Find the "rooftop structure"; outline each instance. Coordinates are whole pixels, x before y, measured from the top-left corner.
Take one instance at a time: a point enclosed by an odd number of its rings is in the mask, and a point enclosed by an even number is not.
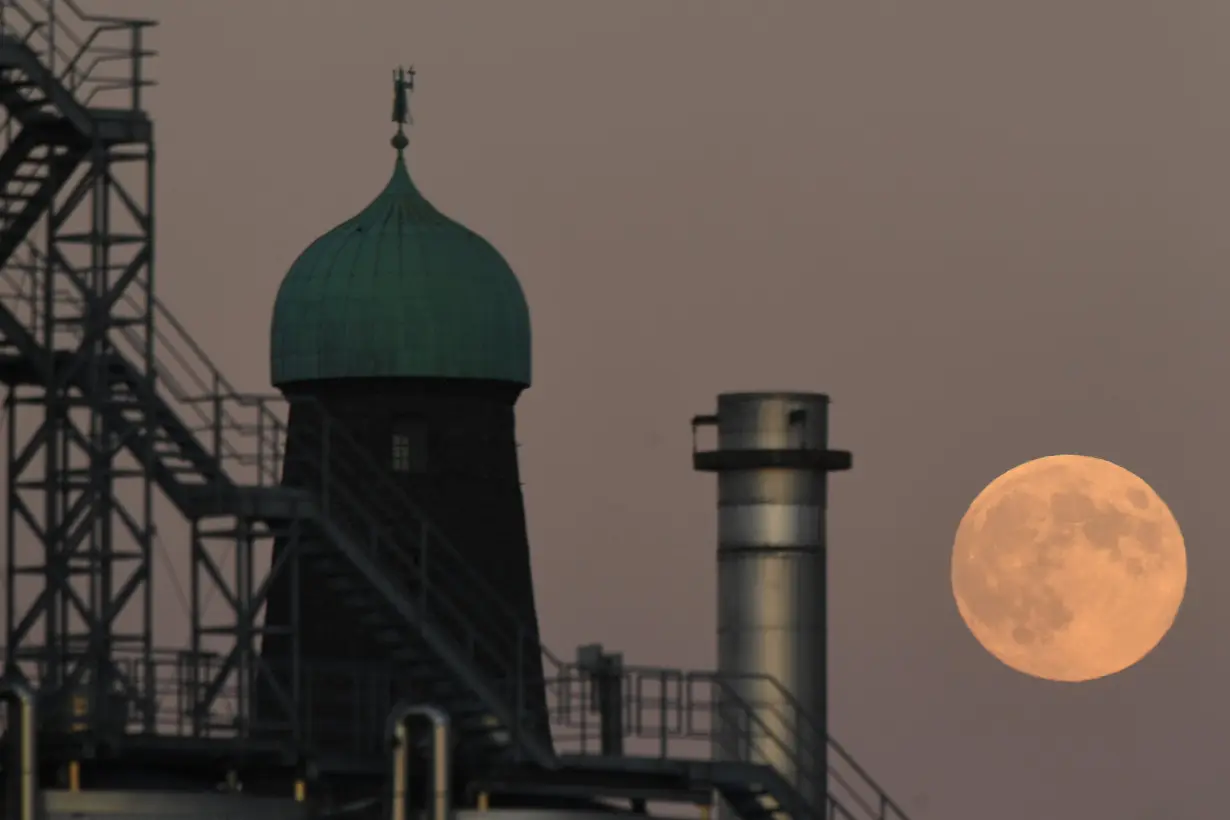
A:
[[[823,734],[800,741],[808,722],[757,732],[758,710],[723,673],[635,667],[592,649],[567,662],[540,645],[524,578],[500,587],[475,555],[482,538],[424,486],[436,456],[419,461],[412,443],[433,423],[363,427],[351,413],[382,380],[398,380],[387,401],[419,405],[431,420],[464,405],[468,424],[512,424],[512,404],[529,379],[529,323],[517,282],[490,246],[427,207],[398,159],[393,180],[373,206],[320,241],[291,270],[274,314],[274,377],[289,399],[245,394],[227,380],[153,291],[154,130],[142,96],[150,81],[149,21],[92,16],[71,0],[0,0],[0,256],[0,380],[7,392],[5,674],[0,691],[12,707],[3,736],[17,763],[6,768],[7,819],[90,815],[217,817],[220,791],[235,815],[302,817],[332,815],[405,817],[420,808],[443,820],[455,809],[514,812],[540,820],[644,809],[648,800],[708,805],[716,794],[744,820],[899,820],[902,816],[880,788]],[[156,553],[175,550],[190,569],[188,642],[171,648],[154,645]],[[765,755],[710,758],[708,743],[794,748],[828,745],[828,789],[802,790]],[[327,619],[364,635],[365,658],[338,658],[304,592],[304,577],[330,598]],[[514,474],[463,438],[441,450],[447,465],[489,463],[502,482]],[[154,496],[162,496],[187,526],[183,541],[159,543]],[[408,238],[434,249],[426,261],[393,251]],[[519,510],[509,499],[503,543],[516,542]],[[352,294],[337,284],[348,269],[369,286]],[[276,542],[278,560],[261,567],[257,547]],[[517,549],[492,552],[523,566]],[[466,287],[436,283],[445,270]]]

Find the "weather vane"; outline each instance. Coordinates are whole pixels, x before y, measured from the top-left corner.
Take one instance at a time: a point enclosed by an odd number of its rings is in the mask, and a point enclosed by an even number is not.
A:
[[[397,134],[392,139],[393,146],[400,152],[409,144],[404,132],[405,125],[413,122],[409,112],[408,95],[414,88],[415,69],[411,65],[409,69],[399,68],[394,71],[394,101],[392,121],[398,124]]]

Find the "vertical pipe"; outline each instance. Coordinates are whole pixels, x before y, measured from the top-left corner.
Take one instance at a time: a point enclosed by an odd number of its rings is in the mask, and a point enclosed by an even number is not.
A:
[[[21,508],[18,499],[21,469],[18,465],[19,451],[17,444],[18,404],[15,400],[16,390],[15,386],[7,393],[4,406],[5,414],[7,468],[6,472],[5,549],[5,633],[7,637],[5,651],[5,668],[15,660],[18,648],[14,639],[18,621],[16,613],[16,586],[21,564],[16,537],[18,515]]]
[[[624,752],[624,681],[622,653],[607,653],[599,643],[578,647],[576,668],[590,679],[599,716],[599,737],[601,755],[608,757],[621,757]],[[659,755],[666,758],[670,722],[666,719],[669,705],[666,695],[668,691],[668,673],[663,671],[658,682],[660,694],[659,703]]]
[[[432,820],[449,820],[450,808],[450,744],[449,721],[448,714],[435,706],[402,704],[395,707],[389,718],[389,728],[393,743],[391,820],[409,820],[408,793],[408,767],[410,755],[409,724],[411,719],[417,717],[426,718],[432,724],[432,745],[430,769]]]
[[[715,748],[715,756],[770,764],[819,812],[824,803],[827,766],[826,538],[827,472],[850,468],[850,454],[827,449],[827,395],[810,393],[735,393],[719,395],[717,415],[695,417],[693,427],[717,426],[717,449],[694,453],[694,468],[718,474],[718,664],[721,688],[731,702],[724,710]]]
[[[16,820],[37,820],[37,753],[36,742],[37,730],[35,695],[25,683],[10,679],[0,681],[0,695],[11,705],[17,705],[19,713],[18,726],[18,765],[11,770],[9,787],[10,801],[15,794],[17,802],[16,810],[8,815]]]
[[[142,103],[141,97],[144,80],[142,69],[143,49],[142,38],[143,26],[136,24],[131,27],[132,94],[131,107],[133,111],[140,111]]]
[[[391,727],[394,742],[391,778],[391,805],[390,814],[391,820],[409,820],[409,814],[407,805],[409,768],[408,732],[403,720],[396,720]]]
[[[154,420],[144,416],[140,457],[143,467],[141,483],[142,526],[143,531],[140,543],[141,563],[151,574],[142,587],[142,611],[150,614],[146,621],[149,626],[143,638],[146,680],[151,690],[150,704],[156,701],[151,692],[157,688],[154,655],[154,633],[153,622],[155,585],[152,570],[155,561],[153,548],[156,531],[154,523],[154,481],[156,457],[153,441]],[[152,139],[146,144],[144,225],[141,232],[144,236],[148,253],[145,265],[145,277],[143,313],[144,335],[141,353],[144,359],[143,377],[149,390],[154,390],[157,371],[155,349],[157,304],[154,297],[155,244],[154,239],[154,148]],[[156,717],[153,708],[147,709],[149,731],[153,731]]]
[[[201,587],[202,580],[201,573],[202,565],[206,558],[200,521],[194,518],[190,526],[190,548],[191,552],[190,577],[190,702],[192,725],[192,737],[202,737],[204,726],[204,716],[199,709],[201,688],[202,637],[205,631],[202,602]]]
[[[57,31],[56,0],[48,0],[47,11],[48,37],[47,68],[54,75],[56,68],[56,35]]]
[[[290,588],[290,622],[291,626],[289,668],[282,668],[282,674],[289,673],[291,684],[291,700],[295,715],[301,718],[295,721],[296,740],[301,741],[311,737],[311,725],[305,722],[310,720],[311,711],[307,706],[307,685],[304,679],[305,672],[303,668],[301,650],[302,631],[300,627],[302,603],[301,594],[302,577],[301,573],[302,525],[299,521],[293,521],[289,528],[289,539],[291,583]],[[286,658],[274,660],[275,664],[286,663]]]
[[[66,411],[63,392],[58,383],[61,378],[55,365],[55,357],[49,357],[48,364],[50,371],[43,384],[43,409],[45,424],[53,432],[44,446],[44,528],[50,532],[61,525],[62,461],[61,442],[65,435],[63,415]],[[40,544],[44,551],[45,581],[49,594],[44,620],[44,646],[47,650],[45,678],[39,682],[43,686],[59,687],[62,683],[62,660],[67,653],[60,636],[64,585],[54,544]],[[34,319],[42,318],[43,349],[54,350],[57,343],[56,302],[57,284],[56,267],[49,252],[44,260],[40,311]],[[45,246],[48,250],[57,246],[56,220],[48,219],[45,226]],[[53,188],[59,180],[56,167],[53,162],[49,167],[47,184]]]
[[[448,717],[443,711],[429,707],[420,707],[420,713],[428,717],[433,724],[432,737],[432,769],[431,773],[433,820],[449,820],[450,809],[449,800],[450,783],[449,758],[450,750]]]
[[[91,576],[99,586],[95,619],[103,624],[115,605],[116,555],[114,540],[115,457],[109,427],[99,407],[90,407],[91,435],[95,442],[90,458],[91,483],[96,494],[94,514],[97,518],[90,538],[98,558],[97,570]],[[91,291],[97,303],[112,298],[123,300],[124,287],[121,283],[113,285],[110,266],[112,261],[109,206],[111,193],[109,162],[106,149],[95,147],[91,154],[93,181],[91,197],[91,227],[98,241],[91,243]],[[95,705],[101,719],[108,721],[124,720],[125,714],[115,714],[115,699],[108,694],[112,680],[115,637],[112,629],[91,627],[90,639],[98,643],[97,670],[92,673]],[[112,309],[97,307],[90,308],[88,332],[98,335],[91,343],[89,385],[92,392],[103,390],[104,357],[107,353],[106,337],[113,320]],[[152,629],[151,612],[142,610],[142,638],[147,630]],[[137,686],[144,686],[149,682],[144,680]]]
[[[252,543],[249,520],[240,517],[236,526],[235,584],[237,607],[236,640],[239,649],[238,660],[238,678],[236,711],[240,718],[241,733],[246,737],[252,728],[250,724],[251,715],[250,704],[254,700],[253,687],[254,657],[256,650],[254,645],[252,624],[255,616],[251,610],[253,598],[252,579],[253,574]]]

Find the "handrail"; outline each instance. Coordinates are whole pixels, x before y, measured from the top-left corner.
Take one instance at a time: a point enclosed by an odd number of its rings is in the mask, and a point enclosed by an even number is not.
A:
[[[145,48],[142,43],[142,31],[156,25],[155,20],[86,13],[75,0],[0,0],[0,35],[12,36],[34,50],[41,60],[82,105],[90,105],[97,95],[113,91],[127,91],[130,95],[128,106],[133,111],[141,110],[141,90],[156,84],[144,75],[144,58],[155,56],[155,52]],[[100,76],[97,71],[101,65],[125,60],[130,62],[126,77]],[[128,35],[116,42],[112,34]],[[81,29],[89,29],[85,35],[79,33]]]
[[[731,680],[753,680],[757,683],[771,687],[773,694],[771,702],[784,702],[797,723],[802,724],[802,737],[813,738],[822,736],[813,715],[801,704],[793,692],[785,687],[778,679],[766,674],[732,675],[718,672],[713,674]],[[839,761],[850,768],[873,793],[879,805],[879,817],[886,818],[891,815],[902,820],[909,820],[904,810],[892,800],[887,793],[838,741],[830,735],[826,737],[829,752],[835,753]],[[826,757],[829,762],[830,776],[837,774],[839,781],[850,788],[841,776],[833,771],[833,759]]]
[[[813,802],[808,797],[808,792],[815,790],[826,797],[827,793],[819,778],[799,758],[796,750],[781,742],[773,733],[759,710],[753,708],[728,682],[718,682],[720,697],[715,705],[715,712],[719,713],[729,706],[734,706],[736,720],[731,721],[723,717],[720,723],[724,729],[735,728],[738,733],[735,737],[736,748],[725,748],[725,752],[737,760],[763,761],[769,766],[773,756],[784,755],[796,773],[796,782],[787,784],[793,788],[798,799],[806,805],[810,816],[819,817]],[[723,731],[713,735],[718,744],[728,740]],[[759,748],[757,743],[762,740],[770,744],[771,748]],[[745,750],[752,750],[752,755],[746,754]]]
[[[132,736],[195,737],[220,741],[245,739],[244,722],[227,709],[234,707],[241,683],[232,681],[222,702],[216,704],[210,720],[197,724],[184,717],[210,670],[220,665],[222,656],[211,653],[193,654],[184,650],[157,650],[149,658],[135,648],[118,651],[114,661],[137,680],[152,674],[153,678],[139,689],[151,695],[152,729],[137,714],[129,715],[126,727]],[[387,664],[315,663],[304,666],[306,688],[311,692],[315,681],[327,682],[333,686],[344,680],[349,682],[348,702],[355,708],[336,715],[327,715],[304,740],[329,743],[324,750],[358,765],[382,770],[388,758],[387,723],[363,723],[363,716],[386,714],[399,706],[388,683],[401,677],[397,669]],[[772,754],[770,721],[758,716],[756,707],[730,687],[719,687],[718,696],[708,706],[740,731],[726,740],[749,746],[754,755]],[[868,820],[869,815],[850,810],[842,795],[830,793],[830,812],[847,820]],[[44,674],[45,657],[27,668],[27,678],[35,689]],[[822,817],[811,800],[811,816]],[[0,714],[0,734],[8,724]],[[694,673],[694,677],[704,677],[705,673]],[[747,751],[730,747],[731,752]],[[436,778],[437,785],[447,781]]]
[[[348,680],[349,704],[355,706],[314,726],[316,734],[309,734],[304,740],[328,741],[323,751],[347,760],[349,765],[370,767],[373,772],[385,772],[388,758],[387,725],[378,718],[399,705],[387,682],[400,678],[397,669],[386,664],[366,664],[358,668],[348,663],[318,663],[305,665],[307,689],[313,691],[312,681],[326,681],[333,685]],[[186,705],[192,703],[207,671],[221,663],[221,656],[210,653],[195,655],[184,650],[157,650],[149,658],[137,649],[121,649],[113,660],[132,674],[134,681],[150,674],[154,678],[140,689],[151,693],[154,722],[151,730],[137,715],[131,715],[127,727],[132,736],[192,737],[198,725],[185,718]],[[230,687],[197,737],[220,742],[243,740],[242,724],[228,708],[234,706],[240,685],[236,680]],[[831,792],[827,815],[813,810],[809,816],[852,820],[868,820],[868,816],[843,804],[843,796]],[[730,717],[738,723],[755,704],[737,703],[737,692],[733,697],[715,700],[715,708],[728,707]],[[42,677],[44,658],[28,667],[27,678],[35,689]],[[738,739],[759,745],[754,751],[765,752],[763,732],[752,722],[755,733]],[[7,725],[4,714],[0,714],[0,734]],[[363,717],[374,718],[363,723]]]
[[[186,414],[189,431],[206,438],[201,442],[209,455],[225,467],[229,465],[251,468],[247,475],[235,475],[233,470],[226,471],[237,485],[276,486],[281,480],[285,424],[274,408],[286,404],[281,396],[264,396],[241,392],[225,377],[178,319],[158,299],[150,297],[149,302],[154,315],[153,328],[156,356],[154,364],[156,378],[178,409]],[[108,337],[118,353],[129,361],[143,361],[146,342],[144,329],[127,323]],[[35,264],[21,273],[30,287],[15,279],[13,264],[0,270],[0,284],[9,286],[5,294],[23,295],[38,289],[34,279],[44,272],[39,269],[40,253],[27,243],[26,249],[35,256]],[[83,310],[85,301],[80,293],[61,290],[55,294],[57,306]],[[120,296],[120,304],[131,310],[140,311],[145,309],[131,291]],[[37,299],[27,305],[38,309]],[[80,326],[73,326],[74,333],[80,335]]]
[[[819,763],[818,744],[822,735],[812,717],[778,680],[763,674],[735,675],[709,671],[701,672],[646,666],[623,666],[617,673],[623,698],[624,736],[631,738],[656,741],[659,757],[678,756],[681,752],[673,742],[720,741],[721,726],[716,719],[722,700],[743,684],[751,683],[770,689],[750,704],[742,694],[733,700],[764,717],[757,723],[771,748],[761,750],[767,760],[784,755],[794,763],[801,786]],[[569,730],[556,741],[580,754],[602,753],[594,744],[602,734],[590,703],[592,674],[575,664],[566,664],[559,678],[548,681],[548,692],[552,694],[551,717],[557,727]],[[829,737],[826,759],[830,786],[841,794],[843,802],[860,810],[859,820],[909,820],[908,815],[850,755],[846,749]]]

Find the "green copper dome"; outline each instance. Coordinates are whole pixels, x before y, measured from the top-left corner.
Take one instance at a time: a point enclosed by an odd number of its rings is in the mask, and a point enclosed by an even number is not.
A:
[[[272,381],[276,385],[312,380],[383,377],[485,379],[529,385],[531,369],[530,323],[527,304],[518,280],[499,252],[480,236],[440,213],[424,198],[409,176],[403,155],[406,138],[399,132],[393,143],[398,149],[392,177],[380,195],[357,215],[317,239],[294,262],[279,288],[274,308],[271,333]]]

